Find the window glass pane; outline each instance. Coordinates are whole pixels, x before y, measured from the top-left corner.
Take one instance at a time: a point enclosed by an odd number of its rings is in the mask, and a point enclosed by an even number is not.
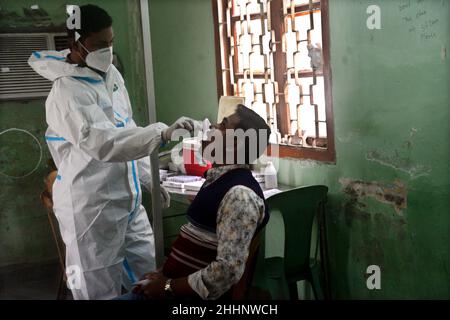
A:
[[[306,5],[310,3],[310,1],[308,0],[293,0],[295,6]],[[320,3],[320,0],[312,0],[311,3]],[[287,2],[292,2],[288,0]]]
[[[313,26],[314,28],[310,31],[311,43],[312,45],[320,44],[321,47],[322,45],[322,31],[321,18],[321,14],[320,10],[315,10],[313,14]]]
[[[316,84],[313,88],[313,98],[314,104],[318,105],[318,120],[322,121],[326,121],[326,114],[324,90],[324,84],[323,77],[316,77]]]
[[[294,53],[298,51],[297,44],[297,34],[296,32],[292,30],[292,21],[289,17],[286,20],[286,31],[283,35],[283,49],[286,53],[286,58],[287,68],[294,68]]]
[[[295,135],[297,131],[298,127],[298,121],[297,123],[298,113],[298,106],[300,103],[300,87],[295,84],[295,82],[291,81],[292,82],[288,84],[286,88],[287,97],[286,102],[288,105],[289,113],[289,117],[291,121],[291,126],[289,134],[291,135]]]
[[[241,80],[239,80],[240,96],[245,97],[245,104],[246,106],[250,106],[253,102],[255,98],[254,95],[254,84],[248,80],[247,81]]]
[[[290,106],[300,104],[300,87],[296,85],[296,84],[292,82],[293,83],[288,84],[287,89],[287,102],[288,102]],[[294,117],[296,117],[296,114],[291,114],[291,118]]]
[[[321,123],[323,122],[319,123],[319,137],[324,138],[328,137],[327,136],[327,132],[326,123]]]
[[[307,102],[299,107],[299,127],[303,136],[305,137],[310,136],[315,137],[315,113],[314,106],[310,105],[308,101]]]
[[[262,53],[262,46],[261,42],[266,42],[266,46],[268,47],[268,41],[269,39],[267,34],[264,39],[261,38],[262,34],[266,34],[267,23],[266,19],[263,26],[261,23],[261,19],[256,20],[251,20],[250,25],[251,36],[252,48],[252,52],[250,55],[250,67],[253,72],[260,73],[264,73],[264,56]]]
[[[293,26],[295,31],[299,32],[300,40],[304,40],[308,39],[308,30],[310,30],[311,43],[314,44],[318,43],[322,44],[321,14],[319,10],[314,10],[312,16],[314,21],[311,21],[310,12],[308,11],[296,13],[295,17],[294,26]],[[288,17],[290,18],[290,14]]]
[[[237,64],[238,68],[237,72],[242,73],[246,70],[250,70],[254,73],[263,73],[265,69],[265,54],[267,60],[270,49],[269,45],[270,41],[270,33],[267,32],[267,20],[264,20],[264,25],[262,25],[260,19],[250,20],[250,25],[249,27],[247,21],[238,21],[234,24],[235,36],[237,40]],[[267,61],[268,65],[269,61]]]
[[[298,79],[298,83],[299,82],[302,89],[302,94],[305,95],[310,95],[310,87],[313,83],[313,77],[302,77]],[[305,97],[304,99],[308,99],[309,101],[309,97]]]
[[[307,42],[300,42],[298,45],[298,50],[295,54],[294,59],[294,66],[295,70],[302,71],[307,71],[312,72],[311,61],[310,57],[308,55]]]
[[[264,83],[263,86],[263,96],[264,102],[272,104],[275,102],[275,94],[274,96],[275,91],[274,84],[272,83]]]
[[[259,102],[255,102],[249,107],[264,119],[267,119],[268,117],[267,109],[267,105],[263,103],[258,101]]]
[[[242,79],[242,78],[238,80],[239,96],[244,97],[245,97],[245,103],[244,103],[247,107],[251,106],[254,101],[256,100],[256,96],[257,94],[261,94],[261,100],[262,98],[262,84],[264,80],[260,79],[253,79],[253,81],[252,82],[249,78],[247,79]]]
[[[271,9],[283,15],[281,22],[271,26],[272,33],[268,33],[267,8],[268,0],[222,0],[226,7],[219,19],[227,22],[220,27],[220,21],[218,27],[224,48],[220,51],[222,63],[221,67],[224,83],[224,89],[228,86],[233,89],[228,93],[244,97],[246,106],[252,109],[265,119],[273,131],[280,136],[274,143],[288,143],[294,146],[302,145],[309,148],[327,148],[327,122],[326,111],[324,79],[322,48],[322,32],[320,0],[294,0],[272,1]],[[285,57],[286,69],[277,71],[276,62]],[[277,119],[277,113],[285,110],[288,114]],[[283,132],[279,132],[279,125],[283,128]],[[310,8],[308,4],[315,4]]]
[[[286,31],[283,37],[283,44],[286,55],[287,68],[295,68],[296,70],[307,71],[312,71],[311,58],[309,54],[308,42],[315,48],[318,48],[321,53],[322,43],[321,15],[319,10],[315,10],[312,16],[314,21],[311,21],[311,16],[309,12],[300,12],[295,15],[294,23],[292,25],[292,19],[290,14],[285,19],[286,27]],[[309,40],[308,37],[308,29],[309,31]]]
[[[267,0],[233,0],[233,16],[240,16],[242,12],[243,15],[248,14],[256,14],[261,12],[261,3],[263,6],[263,12],[266,12],[267,8]]]
[[[270,83],[266,84],[264,79],[253,79],[253,81],[241,79],[238,79],[239,96],[245,97],[245,101],[244,104],[256,112],[264,119],[269,123],[268,119],[274,119],[275,115],[275,110],[269,106],[273,105],[274,97],[274,85]]]

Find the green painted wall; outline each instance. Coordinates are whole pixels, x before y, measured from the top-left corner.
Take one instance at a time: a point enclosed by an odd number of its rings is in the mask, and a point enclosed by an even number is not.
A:
[[[330,0],[331,50],[332,80],[337,159],[336,165],[321,164],[316,162],[284,159],[280,161],[279,180],[292,185],[326,184],[330,187],[328,213],[329,247],[333,294],[335,298],[379,299],[406,298],[450,298],[450,271],[449,164],[449,136],[450,72],[448,55],[450,35],[450,17],[449,2],[442,0],[407,1],[395,0]],[[214,118],[217,106],[215,73],[213,25],[210,1],[160,1],[151,1],[152,35],[158,115],[160,121],[173,120],[181,114],[202,118],[206,116]],[[366,286],[366,268],[373,263],[381,267],[381,290],[368,290]],[[381,7],[382,30],[368,30],[366,9],[371,3]]]
[[[333,294],[335,298],[450,298],[449,211],[449,126],[450,82],[448,53],[450,34],[449,2],[442,0],[409,1],[394,0],[330,0],[331,47],[337,163],[333,165],[286,159],[280,161],[279,177],[281,182],[293,185],[325,184],[330,187],[328,214],[328,231]],[[170,122],[183,115],[199,118],[215,118],[217,106],[213,25],[210,0],[150,0],[150,7],[157,111],[158,121]],[[42,163],[33,175],[17,180],[0,176],[0,265],[48,259],[55,256],[45,212],[40,208],[38,196],[45,169]],[[89,1],[105,7],[114,18],[117,37],[115,48],[125,66],[125,75],[138,122],[144,124],[147,120],[142,69],[142,59],[136,1]],[[46,151],[43,136],[45,127],[43,99],[29,102],[0,103],[0,131],[13,127],[25,129],[37,136]],[[6,171],[17,174],[31,170],[38,157],[39,147],[23,134],[0,135],[0,163],[14,159],[14,163],[6,164]],[[63,1],[0,1],[0,6],[21,13],[20,8],[37,3],[48,11],[52,19],[58,23],[64,22]],[[379,264],[382,274],[381,290],[368,291],[365,284],[367,265]],[[366,9],[371,3],[381,6],[382,30],[366,29]]]
[[[337,150],[337,164],[333,166],[286,160],[281,163],[280,180],[296,185],[322,183],[330,186],[329,220],[331,265],[334,291],[337,298],[450,298],[450,271],[449,164],[449,135],[450,77],[449,58],[442,53],[450,47],[450,10],[448,1],[431,0],[418,2],[398,1],[340,1],[330,1],[332,78]],[[382,290],[368,291],[365,284],[365,273],[367,266],[372,264],[380,265],[382,274]],[[382,29],[370,31],[366,27],[366,7],[377,3],[381,9]]]
[[[216,86],[214,35],[212,11],[209,0],[150,0],[150,16],[156,103],[158,121],[162,121],[166,123],[171,123],[183,115],[203,120],[206,117],[216,120],[218,104]]]
[[[57,253],[51,235],[46,213],[40,204],[39,195],[43,187],[43,178],[46,173],[46,161],[50,156],[43,138],[47,126],[45,120],[45,99],[10,102],[0,102],[0,132],[12,128],[19,128],[28,131],[38,138],[43,150],[43,158],[37,169],[32,175],[19,179],[14,179],[0,175],[0,251],[0,266],[12,264],[47,260],[55,258]],[[143,64],[143,49],[141,43],[140,19],[138,1],[115,0],[105,1],[96,1],[24,0],[13,1],[7,0],[0,0],[0,8],[16,13],[21,17],[24,16],[22,8],[28,8],[36,3],[48,13],[50,23],[57,25],[65,24],[66,17],[65,10],[65,4],[84,4],[89,3],[96,4],[106,9],[113,18],[114,22],[113,26],[116,36],[114,50],[119,56],[124,66],[124,76],[132,103],[136,122],[141,125],[148,123],[148,116],[145,91],[145,76],[142,72]],[[31,137],[25,133],[14,131],[0,135],[0,173],[16,176],[21,176],[31,171],[39,160],[39,146]],[[10,26],[29,26],[29,24],[22,22],[11,21]]]

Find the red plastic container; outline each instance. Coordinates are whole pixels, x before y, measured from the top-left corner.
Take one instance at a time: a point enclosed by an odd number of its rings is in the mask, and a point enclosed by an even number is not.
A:
[[[183,142],[183,160],[185,169],[187,175],[203,176],[204,172],[211,168],[212,164],[208,161],[204,160],[201,155],[201,141],[194,139],[184,139]]]

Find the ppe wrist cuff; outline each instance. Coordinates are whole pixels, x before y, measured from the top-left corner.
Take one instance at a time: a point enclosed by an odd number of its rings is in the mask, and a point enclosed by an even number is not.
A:
[[[161,131],[161,133],[162,143],[166,144],[168,140],[167,133],[167,129],[165,129]]]

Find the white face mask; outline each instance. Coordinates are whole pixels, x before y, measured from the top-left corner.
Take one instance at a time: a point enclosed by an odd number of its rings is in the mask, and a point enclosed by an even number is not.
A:
[[[89,53],[86,57],[85,61],[88,66],[95,69],[106,73],[109,69],[112,63],[113,59],[113,48],[112,46],[110,47],[99,49],[95,51],[91,52],[88,50],[79,42],[82,47]]]

